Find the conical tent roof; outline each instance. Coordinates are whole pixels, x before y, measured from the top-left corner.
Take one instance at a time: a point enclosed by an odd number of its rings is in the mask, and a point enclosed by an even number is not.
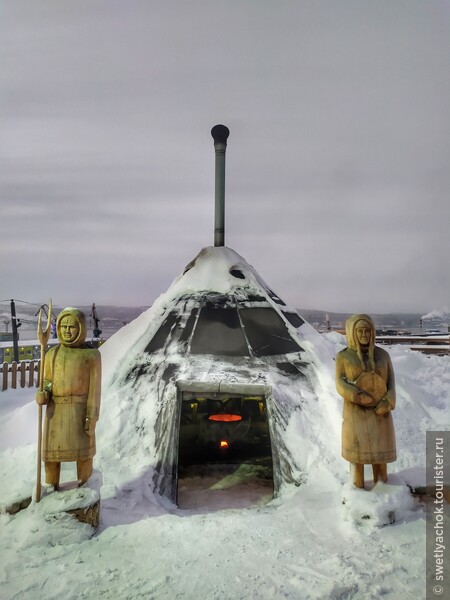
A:
[[[244,259],[232,250],[224,247],[210,247],[202,250],[199,254],[186,268],[182,276],[170,289],[166,295],[171,297],[171,309],[146,347],[146,352],[154,352],[176,343],[180,352],[231,357],[279,355],[302,351],[299,345],[288,331],[289,323],[298,328],[304,321],[296,313],[288,310],[284,304],[259,277],[255,270],[246,263]]]
[[[295,458],[298,439],[288,433],[294,414],[302,409],[302,403],[316,397],[314,387],[318,380],[311,340],[320,337],[295,310],[289,309],[242,257],[228,247],[208,247],[203,249],[151,308],[111,338],[101,349],[108,369],[104,375],[104,402],[119,414],[117,431],[110,430],[111,442],[136,455],[138,472],[145,471],[149,487],[156,493],[175,498],[180,391],[201,387],[204,391],[225,391],[240,390],[263,393],[267,400],[272,440],[275,492],[285,482],[299,482],[305,478],[304,466]],[[124,419],[133,419],[138,436],[127,440],[121,435],[120,422]],[[300,426],[308,425],[308,416]]]

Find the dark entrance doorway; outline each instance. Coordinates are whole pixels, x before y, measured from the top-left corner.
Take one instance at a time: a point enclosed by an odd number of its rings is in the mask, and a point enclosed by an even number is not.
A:
[[[177,503],[180,508],[216,510],[223,508],[241,508],[268,503],[273,497],[273,468],[271,442],[267,410],[266,397],[262,394],[239,393],[233,389],[233,393],[182,391],[179,435]]]

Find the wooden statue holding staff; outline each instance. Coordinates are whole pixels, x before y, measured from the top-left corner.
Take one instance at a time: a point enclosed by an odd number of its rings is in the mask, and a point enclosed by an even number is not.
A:
[[[45,482],[58,490],[59,485],[61,462],[76,461],[78,485],[83,485],[92,474],[93,460],[96,451],[95,438],[95,428],[99,416],[101,389],[101,356],[99,351],[85,343],[86,333],[86,319],[84,313],[75,308],[66,308],[59,315],[56,322],[57,336],[60,343],[46,352],[43,370],[43,383],[36,395],[36,401],[39,406],[47,405],[44,426],[42,459],[45,465]]]
[[[344,399],[342,434],[342,457],[352,464],[355,487],[364,488],[364,464],[372,464],[374,483],[380,480],[387,481],[387,463],[396,461],[396,447],[394,427],[391,413],[396,404],[395,378],[390,356],[385,350],[375,345],[375,327],[372,319],[367,314],[355,314],[346,321],[347,347],[336,355],[336,389]]]

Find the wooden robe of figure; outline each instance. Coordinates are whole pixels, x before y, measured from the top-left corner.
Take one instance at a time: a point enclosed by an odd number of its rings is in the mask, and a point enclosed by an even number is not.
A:
[[[36,392],[36,403],[47,405],[44,424],[43,447],[43,460],[45,464],[46,483],[53,485],[57,490],[59,485],[61,462],[77,461],[78,486],[84,485],[92,473],[93,459],[96,451],[95,438],[95,427],[99,416],[101,389],[101,356],[99,351],[85,343],[86,333],[86,321],[84,313],[74,308],[66,308],[58,316],[56,325],[57,333],[60,344],[48,351],[45,358],[44,373],[44,392]]]
[[[354,483],[356,487],[364,488],[364,464],[372,464],[374,483],[380,479],[387,482],[387,463],[396,461],[395,434],[391,412],[395,407],[396,400],[394,372],[389,354],[381,348],[375,345],[375,327],[371,318],[364,314],[357,314],[350,317],[346,323],[347,348],[338,353],[336,359],[336,389],[344,399],[342,433],[342,456],[353,465]]]

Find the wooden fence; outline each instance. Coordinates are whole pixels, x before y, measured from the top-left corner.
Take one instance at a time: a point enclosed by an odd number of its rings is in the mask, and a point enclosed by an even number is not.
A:
[[[1,387],[1,391],[5,391],[9,388],[15,389],[18,387],[38,387],[39,383],[39,374],[40,360],[33,360],[31,361],[25,361],[8,363],[4,362],[1,368],[1,376],[2,382]]]

